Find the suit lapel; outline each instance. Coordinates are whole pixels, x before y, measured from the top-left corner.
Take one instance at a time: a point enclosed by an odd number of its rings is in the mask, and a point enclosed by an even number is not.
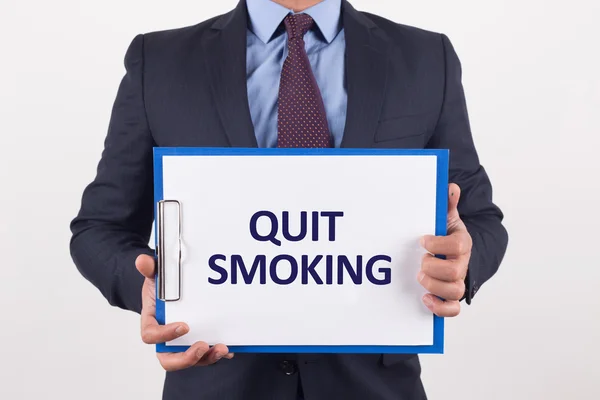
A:
[[[246,75],[246,50],[247,12],[245,0],[241,0],[234,10],[218,19],[212,26],[203,44],[204,56],[207,66],[212,92],[218,112],[231,147],[258,147],[250,114],[247,94]]]
[[[346,58],[345,62],[348,100],[346,123],[341,147],[363,148],[372,146],[374,136],[378,123],[385,93],[387,75],[388,53],[389,43],[372,22],[353,8],[348,2],[343,0],[343,21],[346,40]]]

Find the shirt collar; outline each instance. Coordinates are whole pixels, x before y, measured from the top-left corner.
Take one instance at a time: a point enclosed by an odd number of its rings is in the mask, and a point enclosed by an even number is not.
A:
[[[292,11],[271,0],[246,0],[251,31],[264,43],[268,43],[284,18]],[[340,30],[341,4],[341,0],[324,0],[319,3],[303,11],[312,17],[327,42],[330,43],[336,37]]]

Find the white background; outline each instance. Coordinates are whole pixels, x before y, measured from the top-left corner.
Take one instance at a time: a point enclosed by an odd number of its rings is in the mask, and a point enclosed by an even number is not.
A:
[[[459,318],[447,321],[446,355],[422,357],[424,381],[431,400],[555,400],[600,398],[600,331],[599,190],[600,36],[597,25],[600,18],[600,3],[595,0],[414,1],[354,0],[355,6],[400,22],[448,34],[464,65],[464,81],[477,148],[494,184],[495,199],[506,214],[505,222],[511,238],[507,255],[498,275],[484,286],[474,302]],[[137,33],[193,24],[234,7],[235,0],[158,1],[154,0],[58,1],[0,0],[0,129],[2,148],[0,159],[0,238],[2,259],[0,283],[2,314],[0,325],[0,399],[160,399],[163,375],[151,347],[141,344],[137,315],[110,308],[100,294],[80,277],[68,254],[68,224],[78,209],[81,192],[94,175],[118,83],[124,71],[122,62],[127,46]]]

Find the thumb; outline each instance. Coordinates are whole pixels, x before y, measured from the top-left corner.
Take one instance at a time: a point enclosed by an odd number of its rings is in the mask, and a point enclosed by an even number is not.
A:
[[[135,263],[136,267],[140,273],[144,276],[149,279],[153,279],[155,274],[155,262],[154,258],[146,254],[140,254],[136,259]]]
[[[448,200],[448,214],[447,218],[448,220],[448,224],[451,224],[455,222],[460,219],[459,214],[457,209],[461,193],[461,189],[458,185],[454,183],[449,183]]]

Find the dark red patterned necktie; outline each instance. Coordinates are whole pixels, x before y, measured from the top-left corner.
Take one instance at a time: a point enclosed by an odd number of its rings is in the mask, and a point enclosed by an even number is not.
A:
[[[329,129],[323,102],[317,83],[313,74],[305,48],[304,35],[314,25],[314,21],[308,14],[296,14],[285,17],[284,22],[288,36],[288,54],[284,62],[281,74],[278,103],[278,126],[277,147],[292,148],[315,148],[332,147],[332,140]]]

